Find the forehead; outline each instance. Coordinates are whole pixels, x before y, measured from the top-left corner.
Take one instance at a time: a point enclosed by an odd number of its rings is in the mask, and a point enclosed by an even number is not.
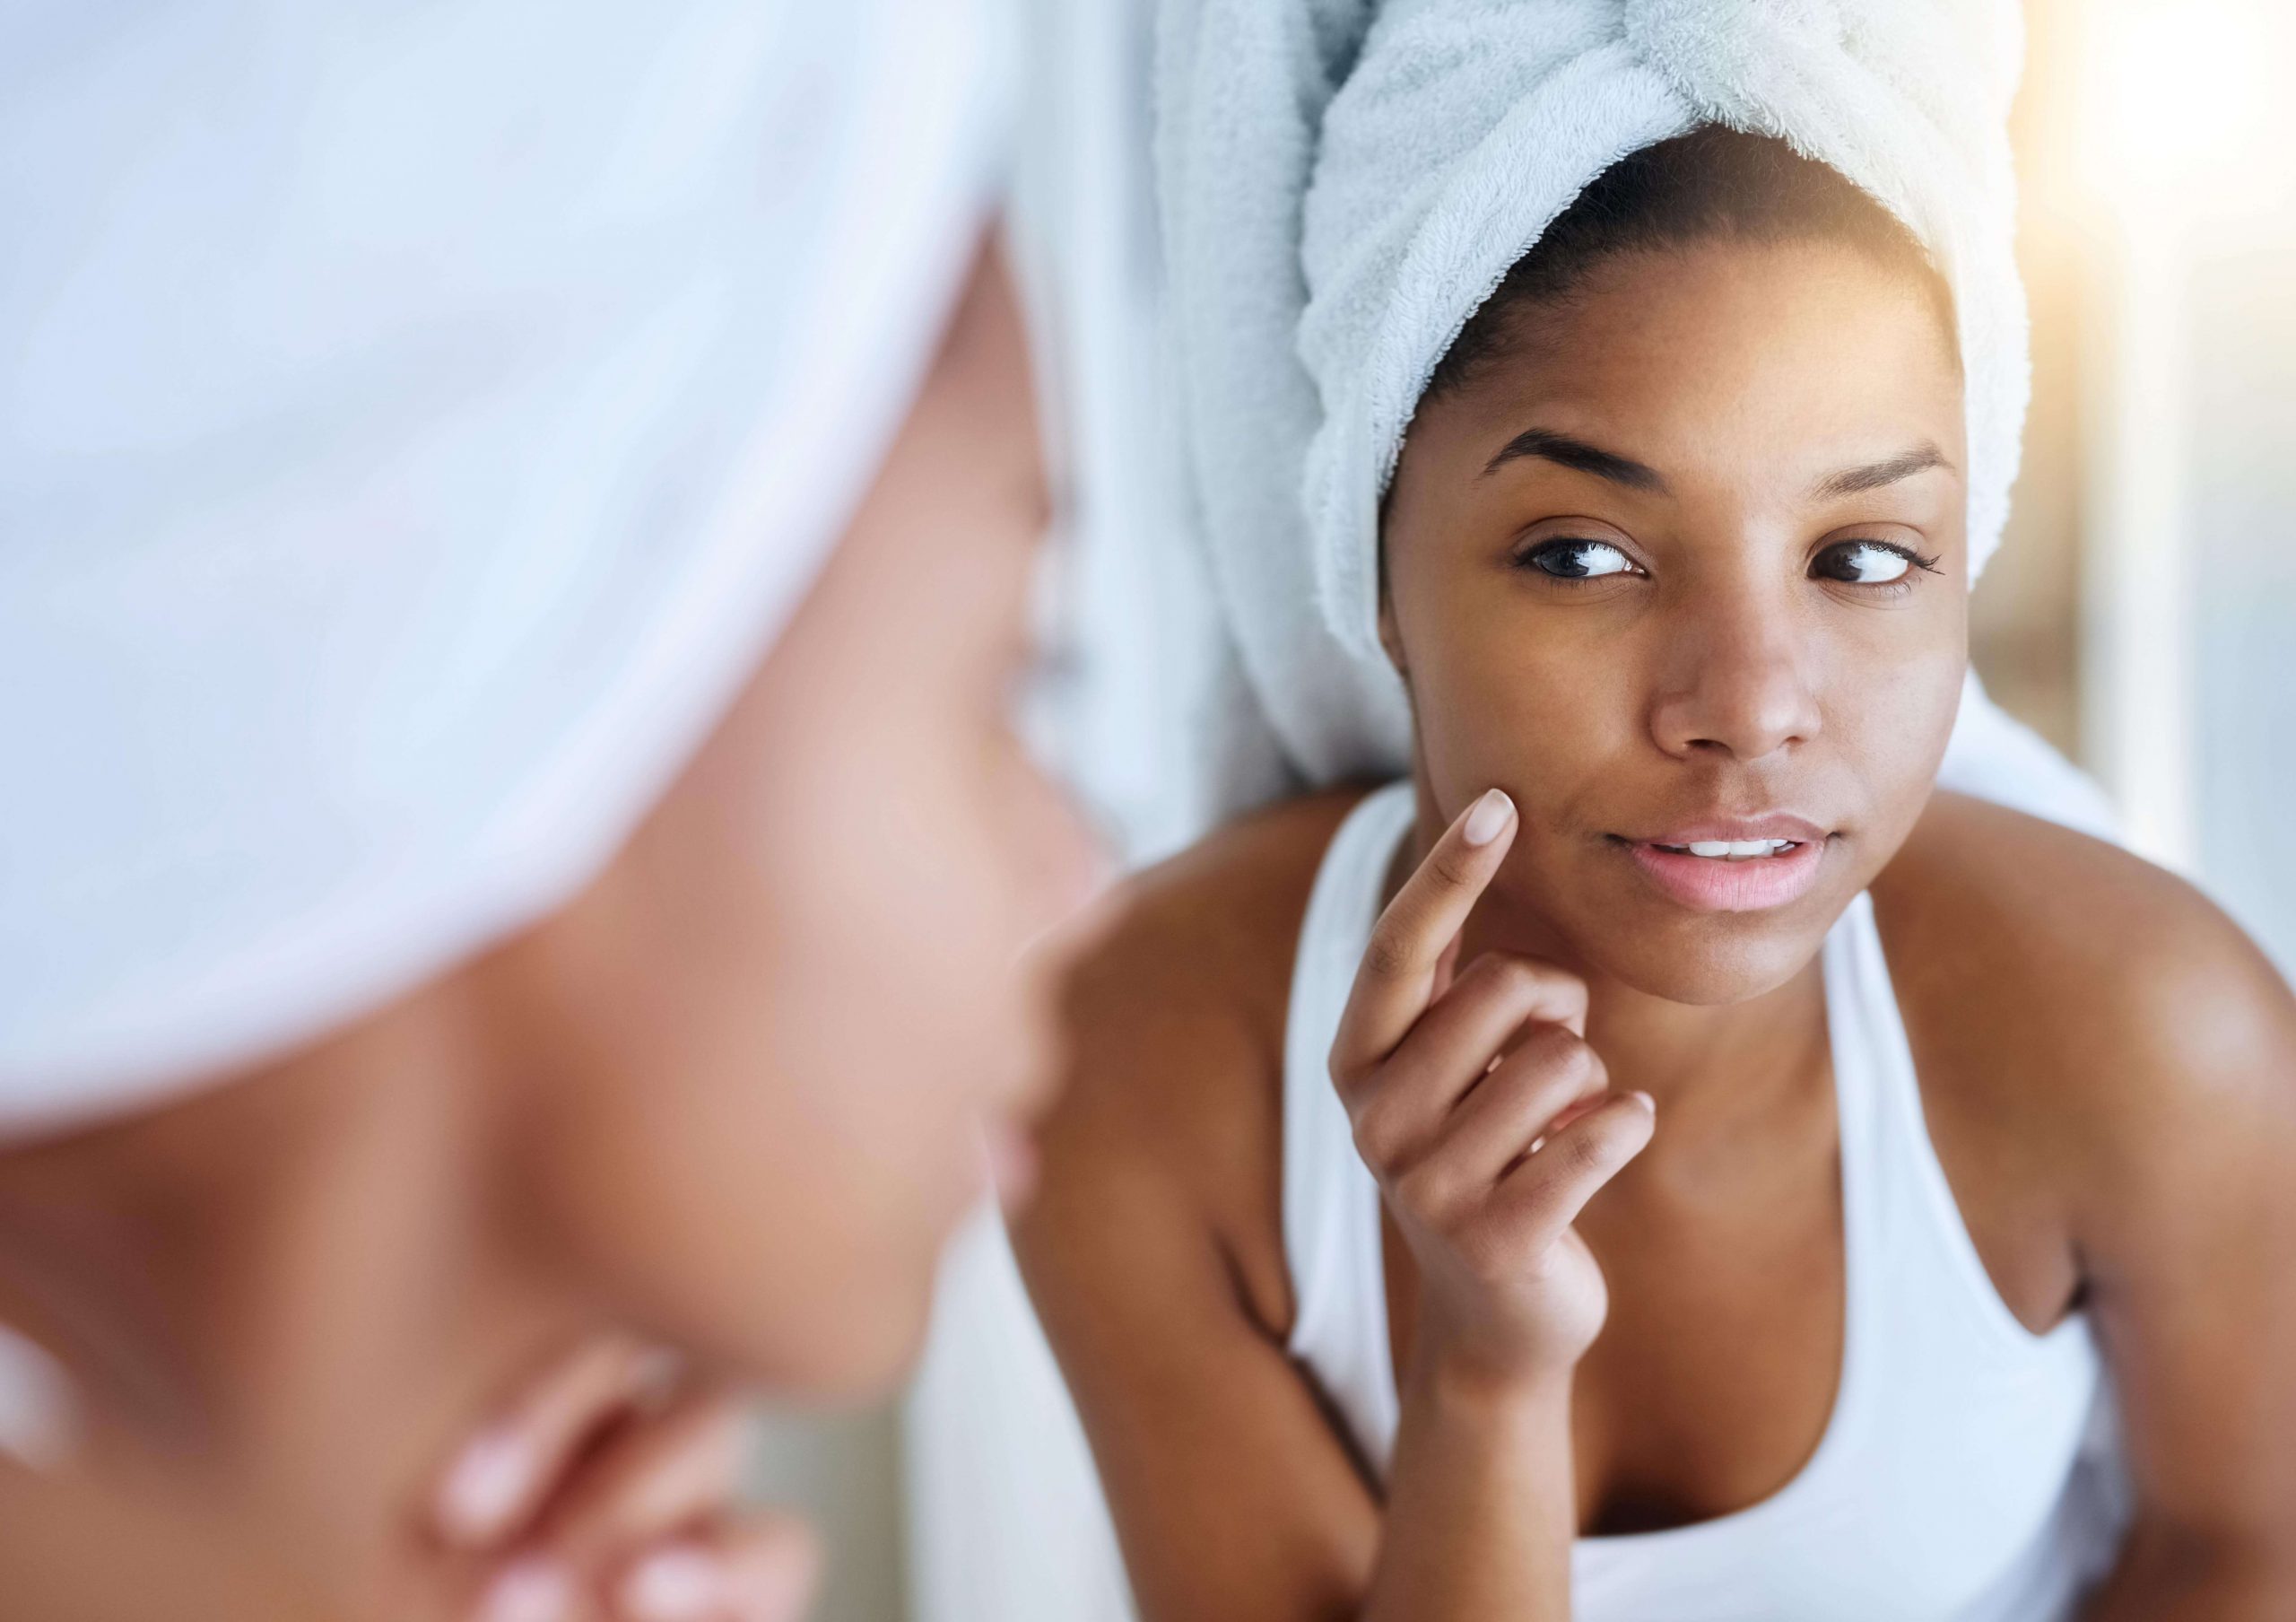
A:
[[[1513,345],[1426,414],[1427,437],[1462,458],[1489,454],[1530,423],[1580,435],[1658,467],[1708,462],[1795,475],[1875,443],[1931,440],[1961,460],[1963,387],[1952,341],[1929,290],[1852,249],[1824,242],[1756,244],[1723,240],[1620,257],[1596,266],[1565,301],[1521,313]]]

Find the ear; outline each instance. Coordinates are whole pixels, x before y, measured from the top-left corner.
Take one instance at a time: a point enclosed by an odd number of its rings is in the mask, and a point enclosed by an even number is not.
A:
[[[1377,629],[1379,644],[1397,675],[1408,685],[1409,672],[1396,624],[1391,596],[1382,582],[1378,604]]]

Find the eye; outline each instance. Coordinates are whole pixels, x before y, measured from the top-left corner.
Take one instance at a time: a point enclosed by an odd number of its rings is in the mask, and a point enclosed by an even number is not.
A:
[[[1635,566],[1621,548],[1605,542],[1580,539],[1565,539],[1547,542],[1534,548],[1518,560],[1520,563],[1552,578],[1577,580],[1633,572]]]
[[[1913,569],[1935,571],[1936,558],[1924,557],[1907,547],[1874,540],[1851,540],[1824,548],[1812,567],[1818,577],[1854,585],[1881,585],[1902,582]]]

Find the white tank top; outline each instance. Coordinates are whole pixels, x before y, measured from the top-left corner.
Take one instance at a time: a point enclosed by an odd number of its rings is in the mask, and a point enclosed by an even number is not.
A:
[[[2039,1622],[2066,1618],[2114,1558],[2126,1512],[2098,1352],[2084,1314],[2075,1312],[2044,1336],[2027,1331],[1999,1298],[1967,1233],[1926,1132],[1911,1059],[1867,895],[1860,894],[1825,938],[1822,962],[1839,1121],[1846,1281],[1844,1352],[1834,1408],[1815,1452],[1785,1487],[1746,1510],[1674,1530],[1578,1539],[1572,1560],[1575,1622]],[[1348,815],[1324,859],[1304,920],[1291,994],[1285,1051],[1283,1222],[1297,1313],[1288,1348],[1327,1397],[1373,1469],[1384,1476],[1398,1421],[1377,1191],[1328,1077],[1328,1052],[1397,847],[1413,823],[1414,798],[1407,781],[1374,792]]]

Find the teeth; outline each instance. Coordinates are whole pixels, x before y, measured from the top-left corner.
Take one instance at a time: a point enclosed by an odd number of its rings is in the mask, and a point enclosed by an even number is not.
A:
[[[1700,841],[1691,842],[1686,848],[1689,853],[1702,858],[1738,860],[1770,857],[1790,847],[1795,842],[1779,839],[1760,839],[1748,841]],[[1684,847],[1668,847],[1679,850]]]

